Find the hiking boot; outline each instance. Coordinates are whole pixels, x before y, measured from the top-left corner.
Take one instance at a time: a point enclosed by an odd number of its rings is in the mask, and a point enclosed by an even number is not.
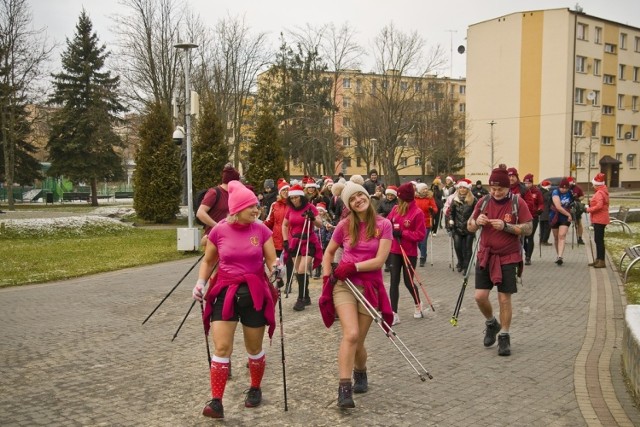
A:
[[[585,243],[583,239],[581,238],[583,237],[578,237],[577,242],[578,245],[584,245]]]
[[[486,321],[485,323],[486,325],[484,341],[484,346],[489,347],[493,345],[496,341],[496,337],[500,330],[501,326],[499,322],[494,317],[493,321]]]
[[[421,303],[419,303],[415,306],[414,317],[415,318],[422,318],[424,317]]]
[[[525,265],[531,265],[531,259],[532,258],[529,257],[525,258]]]
[[[542,245],[545,246],[553,246],[553,244],[549,242],[542,242]]]
[[[394,326],[400,323],[400,319],[397,313],[394,312],[393,314],[393,318],[392,325],[390,326]]]
[[[594,264],[593,267],[596,268],[606,268],[606,264],[604,260],[598,259],[597,259]]]
[[[308,296],[304,298],[304,305],[306,306],[310,306],[311,304],[311,300],[310,296]]]
[[[463,269],[462,265],[456,265],[456,268],[457,272],[462,272],[463,270]]]
[[[594,259],[594,261],[590,263],[588,263],[589,268],[590,267],[594,267],[596,264],[598,260],[596,259]]]
[[[558,265],[561,266],[563,264],[563,260],[562,257],[558,257],[556,261],[554,262]]]
[[[368,382],[366,370],[362,371],[358,371],[354,369],[353,374],[354,383],[352,389],[353,393],[363,393],[367,392],[368,388]]]
[[[202,414],[207,417],[213,418],[217,418],[219,419],[224,418],[224,413],[223,406],[220,399],[211,399],[206,405],[203,410]]]
[[[337,406],[341,408],[355,408],[355,405],[352,394],[353,393],[351,381],[347,383],[339,383]]]
[[[499,335],[498,336],[498,355],[501,356],[508,356],[511,354],[510,345],[510,335],[508,334],[501,334]]]
[[[245,403],[245,407],[253,408],[259,406],[261,402],[262,398],[262,393],[260,387],[252,387],[246,392]]]
[[[293,310],[298,311],[303,311],[305,308],[305,302],[303,298],[298,298],[296,302],[293,307]]]
[[[426,257],[421,257],[420,260],[419,265],[420,267],[424,267],[426,262]]]

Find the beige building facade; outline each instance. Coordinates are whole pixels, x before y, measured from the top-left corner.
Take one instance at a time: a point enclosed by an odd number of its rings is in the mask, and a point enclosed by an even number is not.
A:
[[[469,179],[486,181],[492,168],[501,163],[518,168],[521,178],[527,173],[533,173],[536,182],[548,177],[572,176],[582,183],[588,182],[599,172],[605,172],[610,187],[640,187],[639,143],[640,109],[640,29],[567,9],[550,9],[515,13],[471,25],[467,35],[467,111],[470,130],[467,135],[466,174]]]

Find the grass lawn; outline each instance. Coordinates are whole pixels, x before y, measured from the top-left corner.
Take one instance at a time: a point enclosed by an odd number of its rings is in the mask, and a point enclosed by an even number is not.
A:
[[[636,244],[640,244],[640,223],[637,222],[628,224],[633,231],[633,235],[626,234],[621,231],[621,227],[612,225],[607,226],[605,233],[605,244],[607,252],[610,254],[616,269],[618,268],[620,258],[624,253],[625,248]],[[640,264],[636,264],[629,272],[628,279],[625,288],[628,304],[640,304]],[[623,264],[622,274],[629,262],[628,256]]]
[[[57,280],[173,260],[196,256],[196,254],[184,254],[176,250],[176,229],[160,230],[133,229],[106,235],[91,235],[70,237],[66,236],[50,236],[43,238],[20,238],[0,239],[0,259],[2,259],[2,274],[0,278],[0,287],[11,286]]]

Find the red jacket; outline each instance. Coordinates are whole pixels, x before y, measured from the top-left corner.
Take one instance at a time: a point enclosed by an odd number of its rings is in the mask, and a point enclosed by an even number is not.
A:
[[[516,184],[511,186],[510,189],[511,193],[520,195],[520,196],[526,204],[532,217],[536,215],[536,208],[534,205],[534,201],[532,193],[530,190],[527,190],[525,184],[518,181]]]
[[[286,208],[287,208],[286,199],[279,199],[271,205],[271,211],[264,223],[267,227],[273,231],[272,238],[276,250],[283,250],[283,245],[282,224],[284,219]]]
[[[392,241],[391,253],[398,254],[402,253],[400,247],[403,248],[407,256],[417,256],[417,243],[422,241],[426,235],[424,215],[413,200],[409,205],[406,214],[402,217],[398,211],[398,205],[394,206],[387,219],[391,221],[394,231],[397,223],[402,234],[401,243],[400,245],[395,237]]]
[[[534,210],[530,212],[535,219],[541,214],[544,209],[544,200],[543,195],[539,188],[533,185],[529,190],[531,194],[533,201],[533,206]]]
[[[609,209],[609,195],[607,185],[595,186],[595,193],[591,199],[589,205],[586,210],[590,215],[591,222],[597,224],[610,224]]]
[[[434,198],[433,197],[429,198],[428,197],[422,198],[416,197],[415,200],[417,206],[423,213],[425,217],[425,228],[432,228],[432,219],[430,209],[432,210],[434,214],[437,214],[438,208]]]

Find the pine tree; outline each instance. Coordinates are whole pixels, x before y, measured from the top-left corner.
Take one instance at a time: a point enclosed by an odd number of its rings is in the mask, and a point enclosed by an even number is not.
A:
[[[255,140],[251,144],[248,156],[249,166],[246,176],[247,181],[257,189],[262,188],[265,179],[272,179],[276,180],[280,177],[288,178],[285,168],[285,161],[279,138],[278,131],[273,117],[267,108],[263,108],[260,112],[255,136]]]
[[[97,206],[97,182],[106,179],[112,180],[121,178],[123,174],[122,158],[115,150],[123,146],[122,139],[113,131],[113,125],[120,121],[117,114],[126,110],[120,102],[118,94],[119,78],[111,76],[111,72],[103,70],[108,53],[104,44],[100,46],[97,35],[92,29],[92,23],[84,9],[80,15],[73,40],[67,39],[67,48],[62,54],[62,72],[54,75],[54,94],[50,97],[49,104],[62,107],[52,116],[51,129],[48,145],[51,167],[47,173],[52,176],[64,175],[74,182],[90,181],[92,193],[92,204]]]
[[[140,146],[136,156],[136,168],[134,174],[134,185],[135,189],[134,206],[137,216],[145,220],[160,223],[165,223],[174,219],[179,210],[181,187],[181,171],[179,150],[172,140],[172,121],[167,107],[159,103],[154,103],[149,108],[142,121],[140,128]]]
[[[195,137],[192,147],[192,176],[194,195],[200,190],[210,188],[221,183],[221,177],[224,166],[228,161],[228,150],[224,140],[224,126],[218,116],[212,96],[209,95],[203,100],[202,113],[198,120]]]

